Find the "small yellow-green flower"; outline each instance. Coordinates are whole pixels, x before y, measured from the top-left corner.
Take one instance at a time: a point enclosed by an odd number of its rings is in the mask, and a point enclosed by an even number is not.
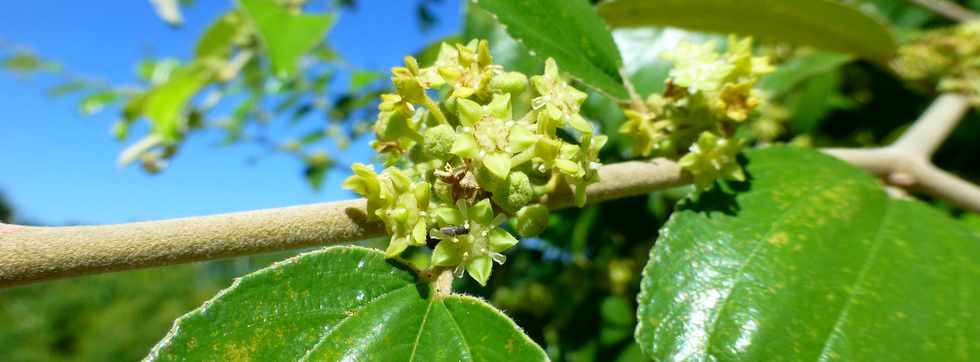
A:
[[[744,181],[745,177],[743,171],[736,158],[743,145],[742,140],[723,138],[707,131],[700,134],[696,143],[690,146],[690,152],[681,158],[678,163],[693,175],[696,186],[703,189],[710,187],[713,182],[718,179],[725,179],[739,181]]]

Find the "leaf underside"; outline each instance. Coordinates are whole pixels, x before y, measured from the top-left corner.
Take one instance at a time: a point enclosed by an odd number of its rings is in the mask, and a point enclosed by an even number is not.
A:
[[[739,34],[745,36],[753,36],[764,40],[777,41],[810,46],[857,55],[871,60],[885,61],[892,57],[897,47],[893,34],[883,23],[852,6],[829,0],[674,0],[617,0],[604,3],[599,7],[599,14],[613,27],[670,26],[702,31]]]
[[[919,202],[889,199],[874,179],[854,167],[815,151],[782,146],[747,152],[749,182],[730,184],[735,194],[710,191],[679,207],[664,229],[643,272],[636,337],[646,355],[659,360],[726,361],[733,360],[808,361],[841,360],[927,360],[960,361],[975,360],[980,353],[980,314],[974,304],[980,272],[980,239],[947,216]]]
[[[622,66],[622,59],[610,32],[592,6],[586,0],[543,0],[533,1],[477,0],[478,5],[493,14],[511,36],[530,50],[531,54],[543,60],[549,57],[554,58],[560,69],[589,85],[618,99],[625,99],[629,97],[623,85],[619,70]]]
[[[463,295],[437,296],[429,283],[418,280],[415,272],[408,267],[384,258],[382,252],[358,247],[331,247],[290,259],[237,280],[235,284],[199,308],[178,319],[169,334],[153,350],[147,360],[311,360],[324,361],[347,360],[424,361],[538,361],[546,359],[544,352],[521,331],[510,319],[481,300]]]

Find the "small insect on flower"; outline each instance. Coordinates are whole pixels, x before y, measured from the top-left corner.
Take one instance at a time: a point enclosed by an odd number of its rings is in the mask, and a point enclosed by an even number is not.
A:
[[[454,237],[469,234],[470,230],[465,226],[455,226],[451,225],[437,229],[433,229],[427,237],[426,243],[428,248],[433,248],[437,245],[441,238],[448,237]],[[439,235],[436,237],[432,234]]]
[[[447,235],[451,236],[455,236],[464,235],[469,233],[469,229],[464,226],[447,226],[438,230]]]

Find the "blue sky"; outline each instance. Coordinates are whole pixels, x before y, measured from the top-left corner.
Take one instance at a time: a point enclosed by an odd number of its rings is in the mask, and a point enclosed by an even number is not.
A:
[[[259,164],[246,164],[246,158],[262,154],[255,146],[214,147],[220,135],[193,136],[168,169],[159,175],[147,175],[136,167],[120,168],[114,162],[123,145],[110,138],[109,127],[118,118],[112,110],[89,118],[77,115],[75,98],[49,98],[43,92],[57,81],[47,76],[20,79],[7,72],[0,72],[0,190],[14,206],[19,218],[50,224],[81,223],[109,223],[189,216],[293,205],[347,198],[353,196],[339,186],[345,175],[333,173],[320,193],[311,190],[301,176],[301,165],[293,158],[282,156],[263,157]],[[148,1],[85,2],[56,0],[7,1],[0,4],[0,38],[9,44],[26,45],[44,57],[58,61],[74,72],[116,83],[135,82],[134,67],[146,55],[189,57],[197,37],[214,17],[233,5],[231,1],[198,1],[184,12],[186,25],[175,31],[157,18]],[[440,23],[424,34],[417,25],[413,0],[359,0],[357,9],[344,12],[328,38],[330,42],[351,64],[384,71],[427,43],[459,31],[461,24],[461,1],[443,0],[434,7]],[[362,144],[343,156],[349,160],[369,160],[370,153]]]

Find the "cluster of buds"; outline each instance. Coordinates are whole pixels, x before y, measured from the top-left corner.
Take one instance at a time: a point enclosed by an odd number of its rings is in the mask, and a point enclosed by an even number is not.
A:
[[[740,40],[731,37],[726,52],[719,53],[714,42],[699,44],[682,43],[664,57],[673,63],[665,92],[648,96],[644,109],[625,110],[627,121],[620,128],[619,132],[632,137],[634,154],[645,156],[655,155],[679,160],[679,164],[692,174],[698,188],[707,188],[717,179],[744,180],[744,174],[735,157],[742,148],[744,142],[734,136],[736,128],[744,123],[764,101],[765,95],[754,87],[760,78],[773,70],[767,57],[753,57],[751,39]]]
[[[421,67],[413,57],[405,57],[405,66],[391,69],[396,93],[383,95],[374,129],[377,138],[371,145],[383,157],[386,169],[377,174],[371,166],[360,164],[353,165],[354,174],[344,182],[344,186],[366,197],[369,211],[383,221],[391,237],[385,256],[395,257],[411,246],[434,246],[431,258],[432,266],[454,268],[458,277],[465,272],[484,285],[491,274],[492,262],[504,263],[504,252],[519,241],[500,225],[514,217],[517,232],[526,237],[540,233],[548,221],[548,210],[540,202],[562,182],[572,187],[578,205],[585,204],[585,186],[597,181],[598,153],[606,141],[606,136],[595,135],[592,124],[580,115],[579,110],[587,95],[562,80],[554,60],[547,60],[544,74],[529,78],[520,72],[508,72],[492,61],[487,42],[474,40],[468,44],[443,45],[433,66]]]
[[[911,82],[930,87],[934,86],[937,91],[962,93],[968,96],[975,105],[980,105],[980,21],[972,21],[950,28],[946,28],[925,32],[899,49],[899,54],[893,65],[895,70],[903,77]]]

